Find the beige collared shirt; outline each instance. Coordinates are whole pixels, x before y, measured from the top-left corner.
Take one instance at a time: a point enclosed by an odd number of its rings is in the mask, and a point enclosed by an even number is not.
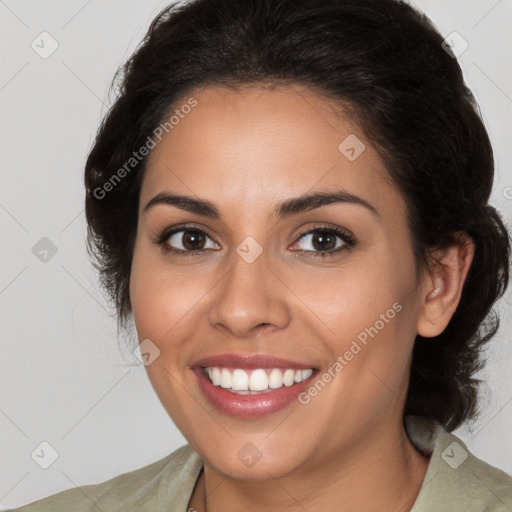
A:
[[[431,456],[427,472],[416,500],[410,512],[512,512],[512,477],[472,455],[461,440],[438,424],[415,416],[408,416],[405,423],[407,433],[412,443],[421,451]],[[160,460],[136,470],[119,475],[105,482],[69,489],[22,507],[6,512],[186,512],[194,486],[204,463],[199,455],[187,444]]]

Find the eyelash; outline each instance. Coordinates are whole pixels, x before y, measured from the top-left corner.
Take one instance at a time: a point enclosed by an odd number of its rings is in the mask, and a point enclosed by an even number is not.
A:
[[[322,225],[316,225],[311,229],[303,233],[298,237],[297,242],[306,236],[318,232],[334,235],[338,237],[346,244],[336,249],[328,251],[295,251],[297,252],[312,253],[312,257],[317,258],[331,257],[337,254],[343,250],[350,250],[356,245],[356,241],[352,234],[345,230],[335,225],[324,224]],[[167,241],[173,235],[180,232],[194,231],[207,236],[213,240],[213,237],[206,230],[193,226],[181,225],[166,229],[157,236],[154,243],[158,245],[165,254],[172,254],[179,257],[187,257],[197,255],[204,254],[205,250],[185,251],[180,249],[176,249],[168,245]]]

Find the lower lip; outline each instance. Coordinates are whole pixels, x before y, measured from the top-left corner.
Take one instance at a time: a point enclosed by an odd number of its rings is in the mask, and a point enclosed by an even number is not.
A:
[[[199,387],[207,398],[217,409],[226,414],[246,418],[256,418],[268,415],[274,413],[283,409],[290,405],[294,400],[298,400],[298,396],[309,386],[310,382],[316,375],[316,371],[307,379],[301,382],[288,387],[284,386],[278,389],[272,391],[259,394],[249,395],[241,395],[228,391],[222,387],[213,385],[209,379],[205,376],[201,368],[192,368],[198,380]]]

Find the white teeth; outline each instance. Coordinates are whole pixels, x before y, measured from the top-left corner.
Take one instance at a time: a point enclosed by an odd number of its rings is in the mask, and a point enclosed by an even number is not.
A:
[[[281,371],[279,369],[275,368],[270,373],[268,381],[268,384],[271,389],[277,389],[283,386],[283,375]]]
[[[249,381],[249,386],[250,390],[255,391],[263,391],[268,389],[269,380],[266,372],[262,369],[257,369],[252,372]],[[239,370],[242,371],[244,370]]]
[[[232,382],[231,373],[230,371],[226,369],[222,369],[221,374],[220,386],[227,389],[232,387]]]
[[[313,374],[313,369],[300,370],[275,368],[271,369],[261,369],[249,370],[237,369],[229,370],[225,368],[215,367],[206,368],[206,372],[210,380],[215,386],[219,386],[232,392],[237,392],[240,394],[247,394],[253,392],[268,392],[271,390],[278,389],[284,386],[289,387],[296,383],[302,382],[308,378]]]
[[[214,367],[216,368],[210,369],[212,370],[212,374],[210,378],[213,384],[217,386],[220,385],[221,377],[221,373],[219,369],[219,368]]]
[[[247,373],[243,370],[239,369],[234,369],[232,376],[232,389],[237,391],[248,390],[249,388],[249,378]]]
[[[313,371],[312,369],[307,369],[305,370],[301,370],[301,375],[302,381],[306,380],[308,378],[312,375]]]
[[[295,372],[293,369],[287,369],[284,373],[283,379],[284,385],[288,387],[294,384],[294,380]]]

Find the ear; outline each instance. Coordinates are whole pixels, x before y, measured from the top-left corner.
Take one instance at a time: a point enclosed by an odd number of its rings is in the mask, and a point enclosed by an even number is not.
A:
[[[430,272],[424,271],[421,286],[421,297],[420,312],[417,325],[417,333],[424,337],[433,337],[442,333],[452,317],[459,303],[464,283],[473,259],[475,247],[474,243],[467,233],[460,232],[456,234],[457,243],[443,250],[436,250],[431,257]]]

